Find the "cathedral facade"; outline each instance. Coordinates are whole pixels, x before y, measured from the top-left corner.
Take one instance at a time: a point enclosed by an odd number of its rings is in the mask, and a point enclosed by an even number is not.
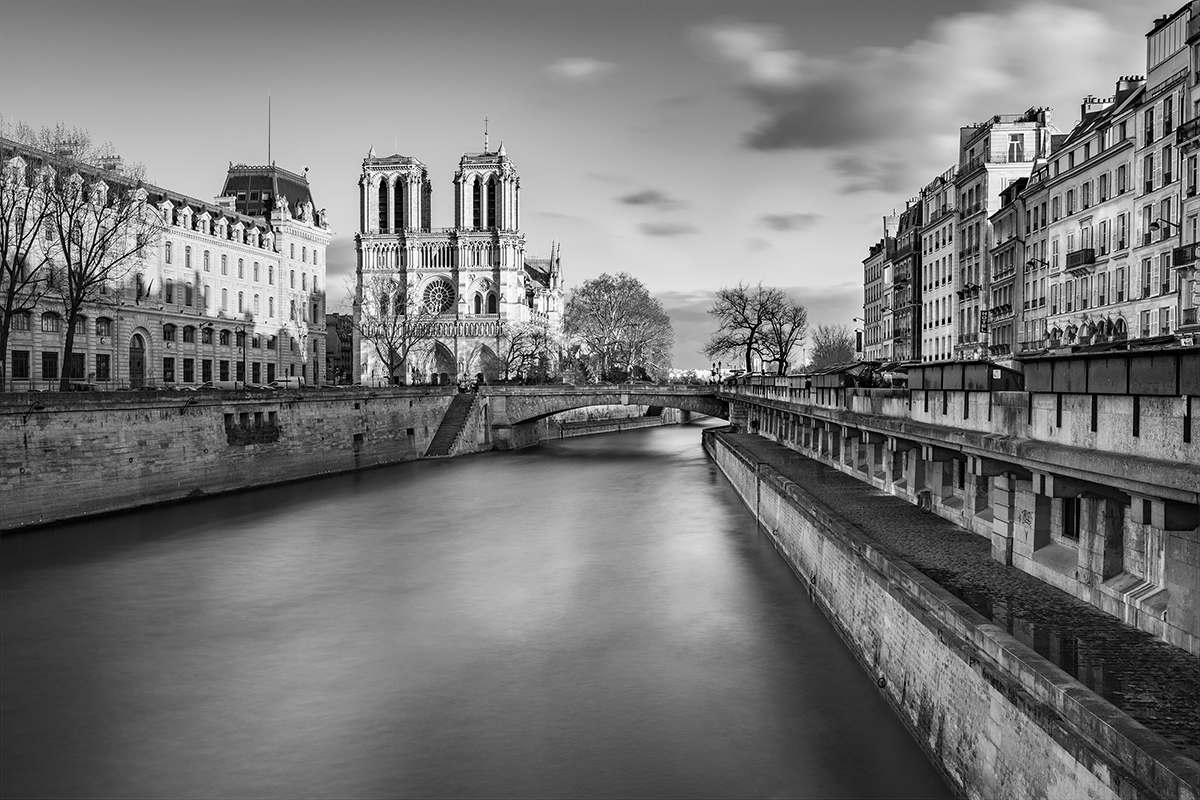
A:
[[[378,156],[372,148],[364,160],[360,180],[360,217],[356,245],[355,350],[360,380],[367,385],[415,383],[445,383],[480,374],[493,381],[503,369],[499,364],[509,336],[519,327],[537,325],[554,334],[560,328],[563,294],[559,260],[552,252],[550,259],[531,259],[526,256],[526,239],[520,228],[520,179],[502,144],[493,152],[485,147],[483,152],[463,154],[453,180],[455,218],[453,227],[433,228],[431,209],[432,187],[427,167],[417,159],[402,155]],[[418,344],[400,367],[393,358],[380,358],[381,348],[364,320],[394,302],[393,310],[436,315],[435,336]]]

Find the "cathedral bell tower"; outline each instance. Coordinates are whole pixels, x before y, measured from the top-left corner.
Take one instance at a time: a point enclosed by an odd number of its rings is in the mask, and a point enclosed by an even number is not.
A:
[[[520,181],[502,143],[498,150],[463,154],[454,178],[455,192],[455,227],[461,230],[515,231],[519,229],[519,197]]]

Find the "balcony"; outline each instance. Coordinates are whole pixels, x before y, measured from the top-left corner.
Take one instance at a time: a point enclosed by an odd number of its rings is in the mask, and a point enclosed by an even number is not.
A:
[[[1154,190],[1153,181],[1151,180],[1146,180],[1144,183],[1144,193],[1150,193]]]
[[[973,332],[969,333],[960,334],[957,340],[959,344],[971,344],[977,342],[979,337],[978,333]]]
[[[1013,306],[1010,304],[1003,304],[992,307],[990,316],[992,320],[996,320],[1006,318],[1013,314]]]
[[[1184,143],[1200,135],[1200,116],[1181,124],[1176,131],[1176,139],[1178,143]],[[1200,17],[1196,17],[1193,22],[1200,21]]]
[[[1182,309],[1182,314],[1180,326],[1194,326],[1198,324],[1197,309],[1196,307]]]
[[[1178,267],[1186,266],[1193,263],[1197,260],[1197,245],[1194,243],[1172,249],[1172,267]]]
[[[1095,264],[1095,248],[1084,248],[1066,254],[1066,269],[1073,274],[1079,274],[1087,272],[1089,267]]]

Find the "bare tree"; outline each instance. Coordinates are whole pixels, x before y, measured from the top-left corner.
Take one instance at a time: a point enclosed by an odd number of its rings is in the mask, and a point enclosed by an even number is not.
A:
[[[39,186],[37,165],[19,154],[9,141],[0,139],[0,260],[0,393],[7,388],[6,358],[10,333],[17,315],[24,319],[38,304],[46,290],[45,271],[49,250],[39,240],[50,209]]]
[[[628,273],[606,274],[587,281],[573,292],[564,309],[564,334],[588,372],[602,380],[620,379],[637,374],[658,376],[670,368],[674,336],[670,317],[642,283]]]
[[[807,331],[807,308],[793,297],[778,290],[772,290],[779,293],[769,309],[766,328],[761,334],[762,350],[765,359],[775,361],[778,375],[786,375],[790,366],[793,351],[804,342]]]
[[[19,123],[14,136],[26,146],[32,159],[39,163],[36,193],[43,205],[41,231],[44,260],[39,266],[41,286],[47,297],[56,298],[61,303],[65,328],[60,389],[68,390],[74,372],[74,338],[85,307],[114,304],[117,291],[131,270],[140,263],[164,227],[160,213],[147,202],[143,168],[135,164],[127,169],[112,154],[111,144],[94,145],[87,130],[60,125],[36,130]]]
[[[385,367],[389,381],[399,376],[401,384],[408,384],[407,364],[410,356],[436,337],[439,330],[439,315],[425,308],[403,284],[390,275],[376,273],[364,276],[360,285],[348,287],[348,295],[354,297],[352,320],[361,340],[373,347],[380,361]]]
[[[505,380],[515,377],[532,377],[544,380],[555,367],[556,341],[547,326],[535,322],[511,323],[502,321],[498,341],[497,361],[501,377]]]
[[[838,364],[846,363],[854,360],[855,352],[855,345],[854,334],[847,325],[817,325],[813,335],[813,344],[810,368],[815,369],[821,369]]]
[[[740,281],[736,286],[718,289],[716,303],[707,312],[716,319],[719,327],[702,350],[707,357],[731,356],[744,359],[746,372],[752,371],[755,355],[768,360],[774,357],[767,344],[772,319],[779,319],[787,301],[782,291],[772,287],[763,287],[761,282],[753,287]],[[783,334],[784,328],[780,326],[779,333]]]

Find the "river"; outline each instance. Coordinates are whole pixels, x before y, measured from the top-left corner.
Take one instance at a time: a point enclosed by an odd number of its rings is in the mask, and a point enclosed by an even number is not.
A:
[[[699,426],[677,426],[567,440],[518,451],[410,463],[10,535],[0,539],[0,792],[6,797],[372,797],[376,796],[951,797],[940,777],[701,449]]]

